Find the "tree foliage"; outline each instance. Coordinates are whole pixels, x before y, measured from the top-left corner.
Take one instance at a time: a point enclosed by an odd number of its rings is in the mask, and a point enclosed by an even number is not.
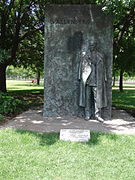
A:
[[[135,68],[134,58],[135,58],[134,50],[135,38],[135,9],[134,11],[135,4],[134,0],[49,0],[51,1],[43,0],[1,0],[0,3],[0,91],[6,91],[6,68],[8,65],[12,65],[16,66],[20,65],[29,66],[35,69],[35,71],[41,71],[43,68],[43,38],[44,16],[44,8],[46,4],[97,4],[102,5],[105,12],[113,14],[114,40],[114,61],[115,69],[119,69],[126,72],[133,73]]]
[[[28,68],[23,68],[22,66],[20,67],[15,67],[11,65],[7,67],[7,69],[6,74],[7,78],[12,79],[35,79],[36,74],[34,74],[36,73],[31,70],[33,69],[31,69],[27,67]]]
[[[39,1],[35,0],[1,0],[0,3],[0,58],[0,78],[1,76],[0,83],[0,90],[4,92],[5,90],[6,92],[6,74],[5,74],[7,66],[13,64],[11,65],[16,65],[18,61],[17,56],[17,52],[21,43],[23,43],[27,38],[34,37],[35,33],[39,32],[40,33],[44,32],[43,31],[44,15],[44,9],[42,5],[42,1],[40,0]]]
[[[114,6],[112,6],[112,8],[114,16],[114,68],[120,72],[120,78],[119,87],[120,91],[123,91],[123,77],[124,72],[127,72],[129,74],[134,74],[135,72],[135,50],[134,52],[135,46],[135,2],[130,0],[120,0],[116,2],[113,3],[116,3],[116,7]]]
[[[43,68],[44,52],[44,37],[43,33],[36,32],[33,37],[28,38],[22,42],[19,46],[19,49],[17,55],[17,59],[18,61],[16,63],[17,66],[23,65],[24,68],[26,68],[28,67],[32,69],[32,71],[36,72],[41,71],[39,72],[43,72]]]

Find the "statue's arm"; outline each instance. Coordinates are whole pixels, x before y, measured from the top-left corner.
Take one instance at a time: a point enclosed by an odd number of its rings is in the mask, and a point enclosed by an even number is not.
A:
[[[79,64],[78,75],[78,79],[81,80],[82,68],[82,57]]]
[[[85,57],[86,53],[87,52],[82,52],[80,56],[80,60],[78,72],[78,79],[81,80],[82,78],[82,70],[83,58]]]
[[[105,66],[104,67],[104,71],[105,81],[107,81],[107,72]]]
[[[104,61],[105,58],[103,54],[99,53],[98,54],[98,60],[97,64],[101,63],[102,65],[103,72],[104,76],[104,80],[106,83],[107,79],[107,71],[105,66]]]

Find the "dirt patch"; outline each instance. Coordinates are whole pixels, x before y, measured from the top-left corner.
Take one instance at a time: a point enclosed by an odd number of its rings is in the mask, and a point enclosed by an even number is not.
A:
[[[135,117],[135,108],[127,108],[129,109],[125,108],[115,107],[117,106],[113,107],[114,109],[119,110],[124,110],[132,116]]]
[[[4,120],[2,121],[0,121],[0,126],[4,125],[4,124],[9,122],[10,121],[19,114],[16,114],[12,115],[4,116]]]
[[[134,117],[135,117],[135,109],[125,109],[126,112],[130,114]]]

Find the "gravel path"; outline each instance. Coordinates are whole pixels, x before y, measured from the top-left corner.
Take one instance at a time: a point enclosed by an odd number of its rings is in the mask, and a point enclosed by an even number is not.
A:
[[[11,121],[7,123],[0,127],[1,129],[5,128],[22,129],[35,131],[40,132],[60,132],[60,129],[88,129],[93,131],[104,132],[109,132],[119,134],[135,134],[135,118],[133,117],[123,110],[112,110],[112,120],[108,120],[103,123],[101,123],[95,120],[85,121],[84,119],[76,117],[68,117],[62,118],[64,117],[47,118],[42,116],[42,110],[30,110],[23,113],[16,117]]]

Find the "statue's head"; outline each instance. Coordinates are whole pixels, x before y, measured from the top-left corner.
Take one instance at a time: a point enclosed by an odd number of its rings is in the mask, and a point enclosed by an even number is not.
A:
[[[94,37],[95,36],[92,36],[90,41],[89,44],[89,48],[90,50],[94,50],[96,47],[96,41]]]

